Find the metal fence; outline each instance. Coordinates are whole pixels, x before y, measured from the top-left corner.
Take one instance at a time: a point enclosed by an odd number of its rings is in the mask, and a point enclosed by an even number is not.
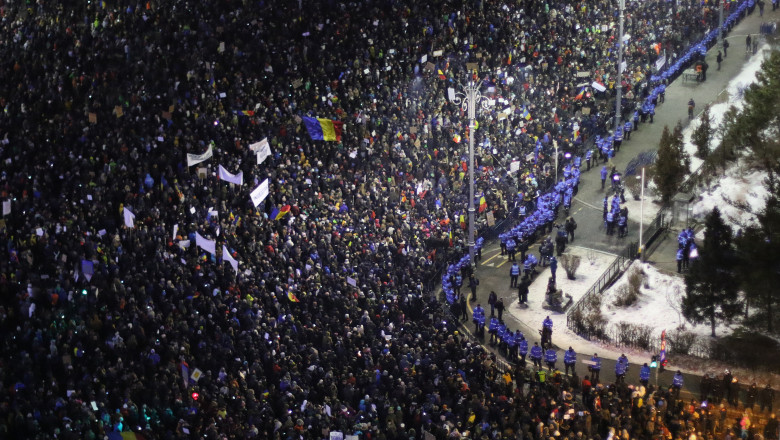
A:
[[[589,301],[591,296],[599,294],[609,286],[613,281],[619,277],[637,255],[638,247],[638,243],[634,242],[628,245],[614,260],[601,276],[575,304],[571,307],[567,313],[567,325],[572,331],[579,332],[574,327],[574,323],[571,318],[574,313],[582,312],[583,305]]]
[[[660,353],[660,337],[649,332],[649,328],[644,330],[642,324],[620,322],[598,329],[583,328],[581,336],[587,340],[603,342],[617,348],[631,348],[644,350],[653,353]],[[711,358],[713,354],[711,342],[709,338],[688,334],[672,332],[667,332],[667,348],[669,356],[684,355],[702,358]]]
[[[644,232],[644,236],[648,238],[645,239],[644,250],[651,246],[654,241],[669,227],[669,222],[666,218],[666,211],[661,210],[650,224]]]

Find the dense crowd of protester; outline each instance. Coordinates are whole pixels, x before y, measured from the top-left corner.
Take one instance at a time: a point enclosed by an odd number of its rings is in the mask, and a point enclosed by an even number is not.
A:
[[[0,438],[85,439],[135,435],[146,438],[327,438],[331,430],[376,439],[420,438],[425,430],[436,438],[578,438],[614,435],[654,438],[668,426],[673,438],[684,438],[690,415],[664,392],[583,384],[559,377],[542,383],[524,371],[504,372],[487,351],[452,332],[430,290],[443,266],[465,254],[463,220],[466,213],[466,138],[476,135],[481,226],[491,212],[498,221],[534,209],[542,192],[556,184],[553,155],[558,144],[562,171],[590,135],[605,134],[616,77],[616,5],[609,2],[418,2],[258,1],[150,2],[4,2],[0,7],[4,80],[0,86],[3,220],[0,270],[2,361],[0,373]],[[626,67],[622,81],[628,108],[640,107],[662,81],[650,82],[656,60],[665,52],[671,63],[715,24],[712,4],[696,2],[632,1],[626,5]],[[469,134],[462,111],[446,98],[474,70],[493,106],[478,118],[481,127]],[[312,141],[300,119],[308,115],[345,122],[341,142]],[[267,137],[273,155],[259,164],[249,145]],[[246,177],[240,187],[218,179],[217,165]],[[256,207],[248,193],[268,178],[270,195]],[[186,155],[214,151],[211,158],[189,168]],[[203,238],[218,244],[212,253],[198,245]],[[517,172],[508,172],[513,160],[521,162]]]

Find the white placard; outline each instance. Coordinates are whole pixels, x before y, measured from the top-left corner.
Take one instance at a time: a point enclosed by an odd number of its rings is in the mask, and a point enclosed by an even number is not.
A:
[[[267,157],[271,155],[270,145],[267,138],[265,138],[258,142],[254,143],[250,145],[250,150],[257,153],[257,165],[261,164]]]
[[[447,89],[448,95],[448,100],[450,101],[454,101],[456,97],[455,90],[455,89],[451,87]]]
[[[257,207],[267,196],[269,192],[269,179],[266,179],[256,188],[250,193],[250,197],[255,207]]]
[[[599,91],[599,92],[603,92],[606,91],[606,87],[602,85],[595,81],[592,82],[591,87]]]

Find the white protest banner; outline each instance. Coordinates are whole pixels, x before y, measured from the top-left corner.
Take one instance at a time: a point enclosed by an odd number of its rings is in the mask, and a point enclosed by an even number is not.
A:
[[[224,244],[223,246],[223,256],[222,254],[223,261],[226,261],[230,263],[230,264],[236,272],[237,274],[238,268],[238,262],[230,253],[228,249]]]
[[[443,55],[443,50],[435,50],[437,51],[433,51],[433,56],[435,57],[439,57]]]
[[[510,163],[510,172],[515,172],[519,171],[520,167],[520,161],[514,161]]]
[[[599,91],[600,92],[602,92],[606,91],[606,87],[603,85],[595,81],[592,82],[591,87]]]
[[[124,222],[125,226],[129,228],[133,228],[134,226],[134,222],[135,214],[131,212],[131,211],[128,206],[125,206],[123,210]]]
[[[357,287],[357,283],[355,279],[351,277],[347,277],[347,283],[352,286]]]
[[[666,59],[665,55],[662,55],[655,63],[656,70],[660,70],[665,64],[666,63]]]
[[[207,239],[196,232],[196,246],[200,247],[215,256],[216,241]]]
[[[257,207],[267,196],[269,192],[269,179],[266,179],[256,188],[250,193],[250,197],[255,207]]]
[[[2,215],[5,216],[10,214],[11,212],[11,201],[10,199],[8,200],[3,201],[2,211]]]
[[[219,178],[228,182],[238,185],[243,185],[243,171],[236,174],[229,173],[221,164],[218,168],[219,174]]]
[[[178,224],[175,224],[173,228],[173,234],[172,239],[175,240],[178,232],[178,228],[179,228]]]
[[[210,144],[206,152],[202,154],[187,154],[187,165],[188,167],[202,162],[207,160],[213,156],[213,144]]]
[[[267,157],[271,155],[270,145],[267,138],[255,143],[250,144],[250,150],[257,153],[257,161],[258,165],[262,163]]]

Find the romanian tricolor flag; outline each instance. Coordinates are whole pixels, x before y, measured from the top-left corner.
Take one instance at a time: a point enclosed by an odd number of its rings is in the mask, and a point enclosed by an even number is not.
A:
[[[289,205],[284,205],[283,207],[279,208],[274,207],[269,217],[272,220],[279,220],[286,216],[290,212],[291,206]]]
[[[527,120],[531,120],[532,117],[531,117],[530,113],[527,108],[524,108],[522,113],[522,117]]]
[[[287,296],[290,301],[295,303],[299,302],[299,300],[295,294],[290,290],[287,292]]]
[[[444,80],[448,79],[441,69],[438,69],[438,75],[439,79]]]
[[[581,100],[584,96],[586,88],[584,87],[582,87],[580,91],[575,97],[574,99],[577,100]]]
[[[237,110],[234,112],[238,115],[250,116],[254,116],[255,114],[256,113],[252,110]]]
[[[479,213],[480,213],[484,212],[487,208],[487,204],[486,199],[483,192],[480,197],[479,204]]]
[[[459,217],[459,222],[462,229],[465,229],[466,227],[466,219],[464,214],[460,214]]]
[[[303,121],[312,140],[336,141],[341,142],[343,127],[343,122],[334,120],[321,118],[303,117]]]

